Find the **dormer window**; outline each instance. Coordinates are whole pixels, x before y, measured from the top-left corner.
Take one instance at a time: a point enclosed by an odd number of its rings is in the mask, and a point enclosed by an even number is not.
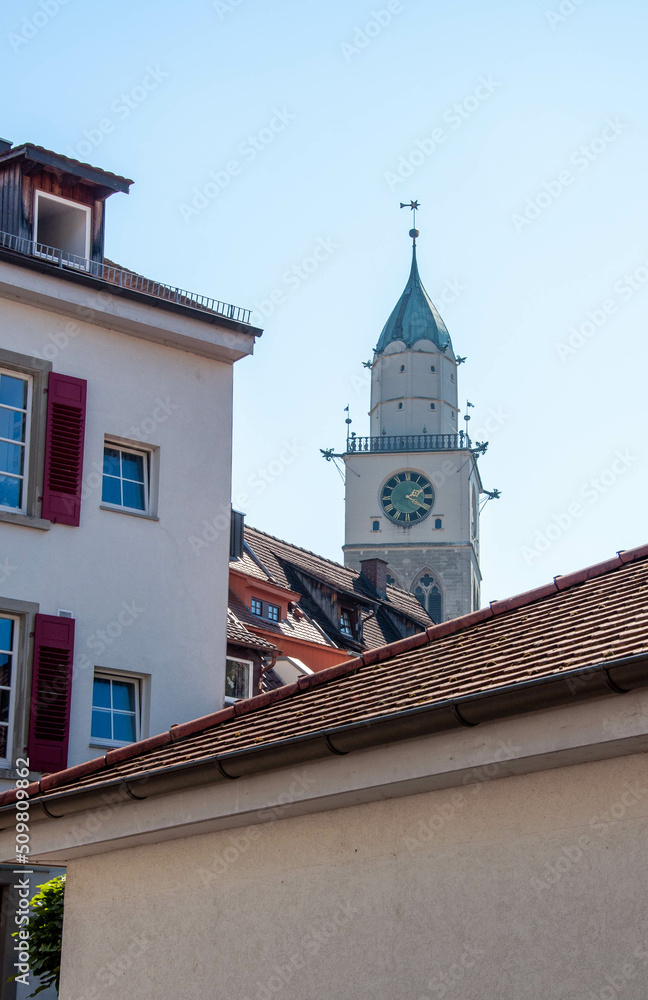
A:
[[[50,256],[44,252],[44,248],[52,248],[85,261],[90,256],[90,243],[91,211],[89,207],[61,198],[39,190],[36,194],[35,209],[35,242],[41,245],[37,251],[39,255]]]
[[[353,617],[352,612],[348,609],[342,609],[340,615],[340,631],[344,634],[353,637]]]
[[[257,598],[251,598],[250,609],[253,615],[265,618],[270,621],[279,623],[281,614],[281,606],[263,601]]]

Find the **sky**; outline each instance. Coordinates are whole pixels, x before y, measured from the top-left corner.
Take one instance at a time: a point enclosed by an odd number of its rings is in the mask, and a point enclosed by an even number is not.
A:
[[[482,601],[501,599],[648,541],[645,520],[647,481],[645,438],[648,294],[648,200],[645,195],[648,144],[645,47],[648,7],[637,0],[494,0],[375,0],[204,0],[85,3],[79,0],[14,0],[0,9],[3,78],[0,135],[17,144],[28,140],[134,179],[130,195],[115,194],[107,204],[106,256],[152,278],[254,310],[253,321],[264,330],[253,355],[235,364],[233,497],[250,524],[339,561],[344,531],[344,486],[333,464],[323,460],[319,448],[344,449],[347,404],[356,434],[368,433],[369,382],[363,366],[406,282],[410,266],[409,214],[398,203],[419,199],[419,265],[423,282],[446,322],[456,352],[469,359],[459,370],[460,403],[473,402],[471,435],[490,444],[479,464],[485,489],[502,491],[482,514]]]

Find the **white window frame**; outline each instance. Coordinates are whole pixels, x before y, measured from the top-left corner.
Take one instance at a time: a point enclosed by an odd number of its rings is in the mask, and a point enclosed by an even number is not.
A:
[[[27,394],[23,472],[22,478],[23,484],[21,507],[14,507],[0,504],[0,510],[23,514],[27,513],[28,501],[30,458],[30,445],[32,425],[33,385],[33,379],[31,375],[14,370],[0,367],[0,375],[4,375],[27,382]],[[0,408],[5,409],[15,409],[2,404]],[[1,469],[0,473],[9,475]],[[9,441],[3,437],[2,441]],[[16,442],[8,442],[16,444]]]
[[[246,698],[252,697],[253,682],[254,664],[253,660],[249,660],[235,656],[226,656],[226,672],[227,670],[227,663],[230,661],[237,663],[248,665],[249,669],[248,680],[248,692]],[[224,696],[224,701],[226,705],[231,705],[240,700],[246,700],[244,699],[239,699],[228,696]]]
[[[101,504],[103,508],[120,511],[142,516],[151,516],[151,491],[152,453],[149,449],[122,444],[113,439],[105,438],[103,447],[102,460],[102,495]],[[129,507],[122,504],[113,504],[103,500],[103,482],[104,476],[103,463],[106,447],[120,452],[135,455],[144,459],[144,499],[145,505],[143,509]]]
[[[20,631],[22,623],[19,616],[5,612],[0,609],[0,618],[11,620],[14,624],[13,635],[13,648],[10,652],[12,657],[11,682],[8,688],[3,686],[0,690],[9,690],[10,694],[9,710],[7,730],[7,756],[0,758],[0,767],[13,767],[13,762],[10,756],[13,752],[14,731],[16,707],[17,675],[18,675],[21,637]]]
[[[141,707],[142,703],[142,679],[136,675],[129,674],[102,668],[95,668],[92,689],[90,723],[90,745],[109,748],[126,746],[141,739],[142,727]],[[133,684],[135,691],[135,739],[126,741],[97,737],[92,734],[92,712],[95,708],[94,703],[94,681],[97,679],[107,680]],[[110,713],[112,728],[112,719],[115,711],[112,707],[112,697]],[[132,714],[118,711],[116,714]]]
[[[90,207],[74,201],[39,190],[35,191],[34,211],[34,243],[39,244],[39,200],[49,200],[72,207],[85,213],[85,253],[81,255],[71,255],[87,262],[90,256],[90,247],[92,212]],[[87,271],[87,264],[82,265],[71,261],[63,261],[64,265]],[[37,251],[34,255],[59,263],[58,255],[55,259],[52,255]],[[68,252],[59,247],[55,247],[51,249],[61,250],[64,254]],[[48,244],[41,244],[48,247]]]

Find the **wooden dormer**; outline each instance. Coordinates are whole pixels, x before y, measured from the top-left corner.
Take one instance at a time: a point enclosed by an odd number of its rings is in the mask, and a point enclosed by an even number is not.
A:
[[[105,200],[116,191],[128,193],[131,180],[30,144],[14,147],[5,140],[0,140],[0,233],[21,242],[7,247],[50,259],[43,247],[61,251],[70,258],[103,262],[104,253]],[[1,237],[5,246],[8,239]]]

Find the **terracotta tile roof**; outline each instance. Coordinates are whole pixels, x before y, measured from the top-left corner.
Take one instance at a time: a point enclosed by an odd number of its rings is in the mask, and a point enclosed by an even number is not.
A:
[[[254,615],[233,591],[230,591],[229,604],[240,620],[247,625],[275,634],[279,645],[282,636],[305,640],[322,645],[334,645],[311,618],[306,613],[298,614],[289,609],[287,619],[276,622]]]
[[[282,687],[131,746],[108,752],[105,756],[31,784],[30,795],[73,787],[83,787],[235,751],[266,748],[281,742],[405,712],[419,706],[442,705],[473,695],[525,687],[530,681],[554,677],[648,651],[648,544],[585,570],[555,579],[552,583],[452,621],[433,626],[423,632]],[[0,795],[0,805],[14,801],[14,790]]]
[[[264,671],[261,677],[261,687],[262,693],[267,693],[278,689],[284,686],[284,683],[278,675],[272,668],[271,670]]]
[[[262,568],[249,551],[244,550],[242,556],[235,560],[230,561],[230,568],[266,582],[273,582],[269,574]],[[283,583],[278,585],[284,587]]]
[[[390,608],[399,615],[405,616],[413,624],[422,629],[430,626],[432,621],[414,595],[397,587],[388,585],[384,599],[361,573],[251,527],[245,526],[245,540],[266,570],[275,581],[291,589],[301,592],[303,588],[303,578],[300,585],[300,574],[305,574],[337,591],[352,594],[361,601],[378,602],[386,609]],[[378,621],[379,636],[375,628],[373,632],[378,644],[383,645],[392,638],[394,630],[388,618],[379,616]],[[387,635],[382,632],[381,625],[385,628]]]
[[[242,622],[231,607],[233,597],[237,603],[239,599],[230,591],[229,603],[227,621],[227,638],[228,642],[236,643],[269,651],[273,651],[278,648],[268,640],[249,631]]]

